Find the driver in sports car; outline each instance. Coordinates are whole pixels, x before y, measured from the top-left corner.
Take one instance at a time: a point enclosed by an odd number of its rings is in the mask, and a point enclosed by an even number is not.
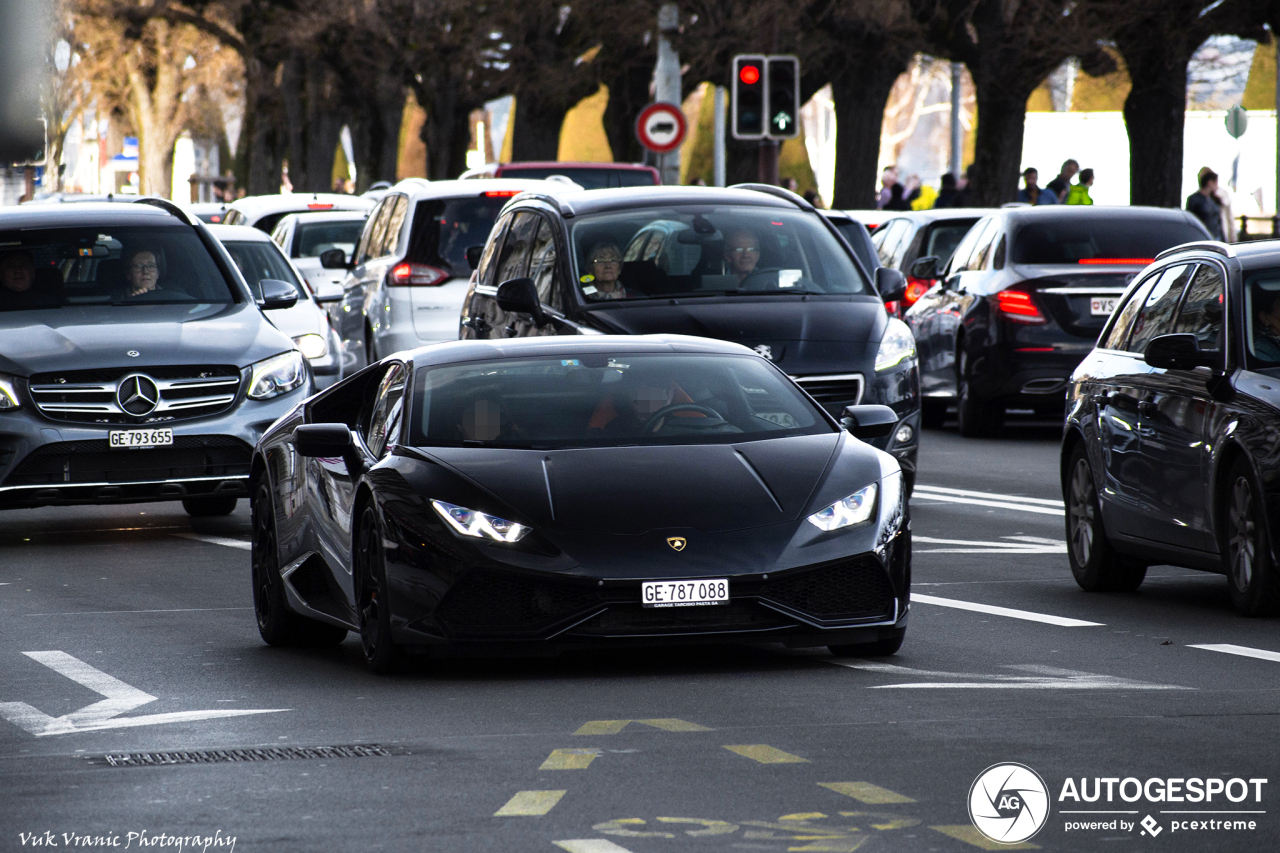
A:
[[[713,418],[716,426],[723,425],[723,419],[710,407],[696,404],[690,395],[674,384],[664,387],[648,384],[642,384],[627,390],[606,395],[596,407],[588,425],[588,431],[610,434],[639,434],[648,426],[648,431],[655,434],[664,430],[671,418]],[[654,419],[664,409],[671,409],[666,416]],[[681,426],[693,426],[686,423]]]

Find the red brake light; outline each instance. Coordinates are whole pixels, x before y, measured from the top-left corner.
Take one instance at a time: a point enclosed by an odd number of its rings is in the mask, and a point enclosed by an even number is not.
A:
[[[485,197],[509,197],[517,195],[520,191],[518,190],[504,190],[500,191],[487,191],[481,194]]]
[[[394,267],[390,272],[388,278],[388,284],[396,286],[436,286],[444,283],[449,277],[449,273],[444,270],[427,265],[404,262]]]
[[[210,218],[211,222],[215,224],[222,222],[222,216],[218,214],[213,214]]]
[[[335,206],[331,203],[324,203],[315,202],[307,204],[308,210],[329,210]]]
[[[907,278],[907,286],[902,300],[907,307],[911,306],[933,286],[935,280],[927,279],[921,279],[909,276]]]
[[[1090,258],[1086,259],[1079,259],[1077,264],[1086,265],[1136,265],[1145,266],[1154,262],[1154,258]]]
[[[1041,324],[1046,322],[1044,317],[1034,303],[1029,293],[1023,291],[1003,290],[996,294],[998,309],[1011,321],[1024,323]]]

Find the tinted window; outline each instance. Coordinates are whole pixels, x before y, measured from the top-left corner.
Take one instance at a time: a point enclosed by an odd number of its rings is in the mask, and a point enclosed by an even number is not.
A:
[[[375,210],[366,225],[366,229],[363,233],[357,263],[362,263],[370,258],[379,257],[379,250],[385,237],[387,221],[390,215],[394,199],[384,199]]]
[[[586,189],[596,189],[641,186],[651,186],[656,183],[653,174],[647,170],[592,168],[520,167],[505,166],[501,170],[501,177],[528,179],[544,179],[553,175],[563,175]]]
[[[477,268],[477,283],[481,285],[490,286],[494,284],[494,271],[497,265],[496,260],[498,247],[503,244],[504,233],[513,217],[509,215],[496,224],[490,239],[486,243]]]
[[[342,249],[346,255],[350,256],[364,226],[364,219],[346,222],[327,222],[301,223],[295,226],[292,257],[304,258],[317,257],[324,252],[337,248]]]
[[[999,219],[994,218],[987,220],[980,233],[973,250],[970,254],[963,269],[970,270],[981,270],[986,268],[991,257],[993,247],[996,239],[1000,233],[1001,223]]]
[[[469,247],[484,245],[504,204],[510,200],[509,196],[475,197],[427,200],[419,202],[414,213],[408,259],[413,262],[433,265],[457,275],[465,275],[469,269],[465,253]]]
[[[1224,300],[1223,276],[1220,268],[1212,264],[1203,264],[1198,267],[1187,288],[1172,332],[1195,334],[1202,350],[1220,350]]]
[[[376,396],[365,435],[366,445],[375,457],[381,457],[388,448],[396,443],[399,438],[402,418],[406,373],[404,367],[398,364],[392,364],[383,378]]]
[[[956,248],[964,237],[970,230],[976,220],[968,219],[935,223],[929,227],[919,257],[933,256],[939,258],[939,269],[943,268],[950,259]]]
[[[985,230],[987,219],[969,228],[952,255],[949,264],[949,272],[953,273],[966,269],[966,265],[979,239]]]
[[[407,211],[407,197],[402,195],[390,196],[388,200],[392,205],[388,219],[386,230],[381,239],[371,250],[375,257],[385,257],[395,253],[398,246],[401,232]]]
[[[1250,369],[1280,369],[1280,269],[1274,268],[1246,273],[1244,292],[1246,296],[1246,316],[1251,319],[1247,325],[1248,365]]]
[[[1114,260],[1146,264],[1164,250],[1183,243],[1208,239],[1202,231],[1188,222],[1172,220],[1145,220],[1132,212],[1126,215],[1102,216],[1026,224],[1016,232],[1012,252],[1012,262],[1023,264],[1073,264]]]
[[[1164,272],[1151,290],[1134,324],[1132,335],[1127,349],[1132,352],[1144,353],[1147,345],[1153,338],[1172,332],[1176,309],[1193,265],[1172,267]]]
[[[857,257],[869,271],[877,267],[877,260],[873,255],[872,247],[864,225],[856,220],[832,219],[832,223],[850,245]]]
[[[421,445],[485,444],[545,448],[655,444],[725,443],[830,432],[834,429],[796,388],[766,361],[753,356],[660,355],[623,353],[612,356],[600,354],[486,361],[442,366],[418,372],[412,441]]]
[[[910,223],[902,218],[885,224],[882,228],[878,229],[872,239],[877,251],[881,264],[888,267],[894,267],[893,260],[896,249],[910,230]]]
[[[532,213],[523,212],[518,214],[505,239],[498,266],[498,272],[495,284],[500,284],[509,280],[523,277],[527,274],[530,252],[537,227],[541,218]]]
[[[274,279],[288,282],[297,288],[300,300],[309,298],[307,293],[294,273],[293,269],[274,243],[239,241],[227,241],[222,243],[239,268],[256,299],[261,299],[262,295],[260,282],[264,279]]]
[[[229,303],[236,300],[230,287],[194,230],[186,226],[119,227],[105,224],[100,228],[32,229],[0,233],[0,311],[97,305],[117,306],[162,303]]]
[[[554,290],[556,263],[556,247],[553,228],[548,220],[539,217],[540,222],[530,258],[529,276],[534,280],[540,301],[547,304],[552,302]]]
[[[1102,348],[1115,350],[1124,351],[1134,319],[1145,302],[1151,286],[1161,277],[1159,272],[1144,280],[1131,292],[1130,296],[1115,315],[1115,319],[1105,337],[1099,344]]]

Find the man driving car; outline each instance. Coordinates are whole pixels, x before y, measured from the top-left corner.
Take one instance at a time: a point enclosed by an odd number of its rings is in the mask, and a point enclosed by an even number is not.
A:
[[[738,230],[730,234],[726,240],[724,254],[728,272],[737,276],[740,283],[754,272],[760,258],[760,247],[758,238],[752,232],[745,230]]]

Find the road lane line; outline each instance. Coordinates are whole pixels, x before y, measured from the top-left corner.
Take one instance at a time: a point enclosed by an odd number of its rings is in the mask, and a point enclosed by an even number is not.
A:
[[[1189,648],[1195,648],[1274,662],[1280,662],[1280,652],[1271,651],[1230,644],[1192,644]]]
[[[1061,517],[1065,515],[1065,510],[1001,501],[965,498],[920,492],[918,486],[912,500],[926,500],[960,504],[970,506],[976,506],[1015,510],[1039,514]]]
[[[577,736],[608,735],[620,733],[629,724],[633,722],[670,732],[700,732],[713,730],[697,724],[674,718],[655,718],[651,719],[619,720],[603,720],[589,721],[581,726],[573,734]]]
[[[597,749],[554,749],[539,769],[544,770],[561,770],[586,769],[601,751]]]
[[[1003,850],[1016,850],[1039,849],[1037,845],[1026,842],[1014,844],[1001,843],[990,840],[975,827],[970,825],[943,825],[931,826],[930,828],[952,838],[981,849],[990,851]]]
[[[566,790],[532,790],[518,792],[500,809],[493,816],[539,816],[544,815],[554,808],[567,792]]]
[[[753,745],[726,745],[722,748],[764,764],[793,763],[808,763],[808,760],[764,744],[757,744]]]
[[[1100,627],[1105,624],[1015,609],[913,593],[910,602],[928,604],[1043,623],[1063,627]]]
[[[949,680],[918,681],[906,683],[871,685],[868,689],[1010,689],[1019,690],[1042,689],[1103,690],[1188,690],[1193,688],[1148,682],[1036,664],[1010,665],[1003,668],[1029,673],[1031,675],[1011,675],[995,673],[969,673],[926,670],[885,663],[872,663],[857,659],[830,659],[832,664],[883,675],[895,675]]]
[[[248,606],[238,607],[206,608],[151,609],[147,610],[80,611],[21,614],[27,616],[100,615],[129,614],[160,613],[196,612],[239,610],[251,610],[255,608]]]
[[[982,499],[995,499],[1056,508],[1061,509],[1065,507],[1063,501],[1056,499],[1043,499],[1014,495],[981,491],[968,490],[921,484],[917,484],[914,488],[918,491],[924,491],[964,497],[972,497]]]
[[[570,853],[631,853],[628,850],[607,839],[577,839],[575,840],[560,840],[551,842]]]
[[[1039,537],[1017,536],[1002,537],[1013,541],[967,540],[931,537],[913,534],[913,553],[962,553],[985,554],[1001,553],[1016,554],[1055,554],[1068,552],[1065,543]],[[922,549],[914,547],[918,543],[929,545],[951,545],[964,547]]]
[[[180,538],[244,550],[251,550],[251,542],[235,539],[191,533],[178,533],[172,535]]]
[[[913,803],[917,801],[867,782],[828,782],[818,784],[823,787],[868,804]]]

